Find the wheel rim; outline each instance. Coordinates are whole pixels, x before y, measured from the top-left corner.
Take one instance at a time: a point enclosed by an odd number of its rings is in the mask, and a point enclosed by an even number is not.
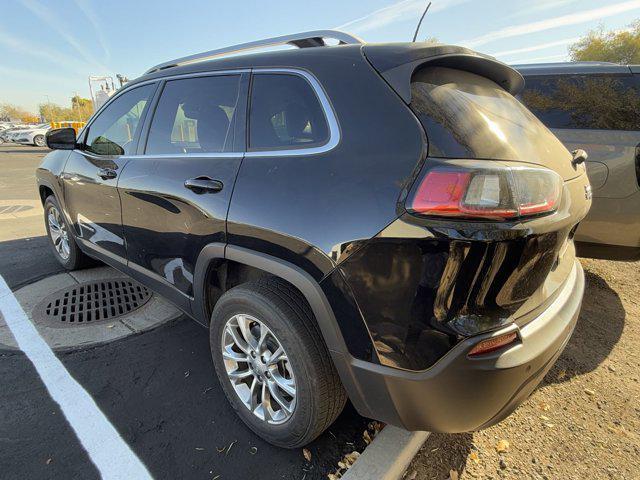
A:
[[[244,314],[233,315],[226,323],[222,337],[222,355],[227,375],[234,390],[241,402],[259,419],[270,424],[280,424],[286,422],[294,413],[296,401],[296,384],[289,358],[279,340],[266,325],[254,317]]]
[[[68,233],[66,225],[57,207],[51,206],[48,211],[47,218],[50,238],[55,249],[58,254],[63,260],[67,260],[70,255],[70,249]]]
[[[37,136],[35,139],[35,144],[38,146],[44,146],[45,142],[44,139],[45,138],[41,136]]]

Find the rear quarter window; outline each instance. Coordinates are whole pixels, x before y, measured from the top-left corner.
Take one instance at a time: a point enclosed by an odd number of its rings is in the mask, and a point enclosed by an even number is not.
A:
[[[249,140],[249,150],[279,150],[320,146],[329,141],[329,130],[324,112],[318,98],[310,84],[300,75],[274,73],[267,74],[254,74],[252,81],[250,105]]]
[[[519,99],[550,128],[565,129],[636,130],[640,130],[640,86],[635,75],[570,75],[550,76],[526,76],[525,88]]]

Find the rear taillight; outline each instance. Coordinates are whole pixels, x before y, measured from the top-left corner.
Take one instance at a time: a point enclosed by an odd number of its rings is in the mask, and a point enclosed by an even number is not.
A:
[[[477,356],[493,352],[515,342],[518,338],[516,331],[505,334],[483,340],[477,344],[469,351],[468,356]]]
[[[472,166],[442,164],[429,169],[419,184],[408,204],[409,211],[422,215],[484,219],[502,221],[522,217],[552,213],[559,204],[562,187],[562,178],[552,170],[541,168],[477,165],[481,162],[473,162]]]

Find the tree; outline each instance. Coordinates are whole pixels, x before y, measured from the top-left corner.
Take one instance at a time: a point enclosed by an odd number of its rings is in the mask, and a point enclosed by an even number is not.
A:
[[[93,114],[93,104],[91,100],[75,95],[71,100],[72,105],[72,109],[75,113],[74,118],[77,118],[81,121],[87,121],[89,117]]]
[[[44,118],[46,122],[71,121],[87,121],[93,112],[93,106],[91,100],[77,96],[71,97],[71,108],[61,106],[56,104],[48,103],[40,104],[39,109],[40,115]]]
[[[19,120],[26,123],[28,122],[32,122],[35,116],[34,114],[12,104],[5,103],[0,105],[0,119],[7,121],[14,120]]]
[[[628,30],[620,31],[613,31],[605,32],[602,26],[598,29],[590,32],[583,38],[569,47],[570,56],[573,61],[604,61],[622,64],[636,64],[640,63],[640,21],[635,21]]]

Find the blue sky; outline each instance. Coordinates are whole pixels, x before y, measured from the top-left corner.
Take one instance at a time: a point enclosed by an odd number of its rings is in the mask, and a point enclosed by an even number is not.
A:
[[[271,36],[316,29],[337,28],[354,33],[369,42],[410,40],[419,17],[426,4],[425,0],[371,0],[360,2],[345,0],[325,0],[321,2],[285,1],[237,1],[189,0],[165,2],[160,0],[3,0],[0,24],[0,103],[13,103],[35,111],[38,104],[46,102],[46,95],[53,102],[68,106],[70,97],[75,93],[89,97],[87,75],[122,74],[134,79],[152,65],[180,56]],[[640,16],[640,0],[433,0],[433,4],[423,23],[419,38],[436,37],[440,42],[464,45],[496,56],[507,63],[560,61],[567,60],[567,45],[600,24],[609,29],[623,29]]]

